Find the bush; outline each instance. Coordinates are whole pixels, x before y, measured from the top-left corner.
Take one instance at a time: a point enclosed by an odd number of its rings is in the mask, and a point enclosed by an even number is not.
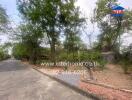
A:
[[[74,53],[69,53],[63,52],[59,54],[58,60],[61,61],[71,61],[69,62],[75,61],[79,61],[79,58],[77,53],[76,52]]]
[[[25,46],[21,43],[16,44],[13,48],[13,56],[17,59],[22,60],[23,58],[27,58],[28,60],[29,56],[29,52]]]
[[[58,59],[59,61],[63,61],[67,60],[68,55],[66,54],[68,53],[63,52],[59,54]]]
[[[130,68],[131,70],[132,68],[132,59],[130,57],[130,53],[128,52],[126,52],[122,54],[122,58],[120,64],[121,64],[125,74],[127,74]]]
[[[86,52],[80,51],[79,55],[76,51],[74,54],[72,53],[67,54],[66,52],[61,53],[59,56],[58,60],[61,61],[69,61],[70,62],[83,61],[81,62],[86,61],[93,61],[97,62],[99,66],[98,67],[102,69],[103,69],[106,63],[106,62],[103,58],[100,52],[94,51],[88,51],[90,52],[86,51],[88,52],[84,51]]]
[[[92,52],[81,52],[80,56],[80,60],[83,61],[88,60],[92,60],[96,61],[96,60],[100,59],[101,55],[99,52],[94,52],[96,51]]]
[[[0,60],[4,60],[10,58],[10,57],[7,52],[0,48]]]

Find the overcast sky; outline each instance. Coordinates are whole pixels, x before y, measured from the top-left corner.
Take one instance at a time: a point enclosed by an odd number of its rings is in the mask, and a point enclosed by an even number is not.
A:
[[[18,11],[17,12],[16,0],[0,0],[0,4],[3,5],[1,6],[5,8],[7,13],[9,16],[10,20],[15,24],[12,25],[18,24],[20,21],[20,17]],[[80,8],[83,14],[88,18],[89,18],[92,13],[92,11],[95,7],[95,4],[97,0],[78,0],[78,1],[76,5],[80,6]],[[132,0],[118,0],[121,6],[125,8],[126,9],[131,8],[132,10]],[[94,31],[95,31],[93,37],[94,39],[99,33],[99,32],[97,28],[95,28]],[[2,36],[0,36],[0,37],[2,40],[3,41],[8,41],[7,37],[4,35]],[[92,24],[91,26],[89,22],[88,24],[89,28],[88,29],[89,34],[92,30]],[[125,41],[129,41],[126,43],[130,44],[128,43],[132,43],[132,38],[128,37],[130,38],[125,40]],[[87,40],[87,37],[84,35],[81,37],[85,39],[83,40]]]

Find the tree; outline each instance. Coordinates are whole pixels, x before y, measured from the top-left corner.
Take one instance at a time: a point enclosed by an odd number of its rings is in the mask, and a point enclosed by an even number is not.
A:
[[[12,55],[17,59],[24,59],[22,58],[27,59],[29,59],[29,55],[30,57],[29,52],[30,51],[28,51],[26,46],[25,45],[25,44],[18,42],[20,43],[15,43],[12,50]]]
[[[10,58],[9,54],[8,53],[7,47],[4,45],[0,45],[0,60],[4,60]]]
[[[77,54],[81,48],[82,49],[84,46],[84,45],[80,37],[79,38],[79,34],[76,32],[77,33],[69,32],[71,33],[66,33],[66,36],[65,40],[63,44],[64,44],[64,48],[67,52],[67,58],[68,56],[68,55],[72,54],[72,55],[73,61],[76,55],[74,54]],[[78,55],[79,57],[79,54]]]
[[[20,55],[20,57],[28,57],[31,63],[36,64],[36,60],[37,61],[39,56],[41,53],[41,49],[40,45],[42,41],[43,35],[41,27],[38,25],[34,25],[28,22],[29,23],[23,24],[22,23],[19,27],[19,31],[16,35],[16,39],[17,38],[19,39],[19,43],[15,46],[14,51],[15,49],[16,50],[16,54],[18,50],[18,55]],[[23,49],[23,50],[20,49],[24,48]],[[15,55],[15,51],[14,52]]]
[[[70,53],[71,52],[75,52],[79,50],[79,46],[80,47],[82,42],[79,36],[75,33],[69,33],[68,35],[68,32],[65,40],[64,43],[64,48]]]
[[[3,7],[2,8],[0,4],[0,31],[5,31],[7,27],[8,21],[8,15],[6,13],[5,9]]]
[[[59,37],[61,33],[64,33],[66,28],[75,28],[79,26],[82,22],[82,20],[79,15],[79,8],[77,7],[75,7],[75,0],[51,0],[27,0],[29,1],[22,0],[18,0],[18,8],[20,12],[23,16],[26,19],[30,21],[34,24],[39,24],[42,29],[44,33],[46,33],[49,40],[49,42],[51,50],[51,61],[55,63],[53,64],[56,65],[56,50],[55,46],[58,41]],[[70,27],[71,26],[73,27]]]
[[[117,47],[117,44],[120,44],[120,41],[118,41],[120,37],[125,31],[126,29],[129,30],[132,28],[132,11],[130,10],[125,9],[127,10],[125,10],[124,15],[123,17],[115,17],[111,16],[111,13],[112,11],[109,5],[112,4],[117,5],[117,0],[98,0],[96,4],[96,8],[94,10],[94,14],[95,14],[94,18],[95,22],[99,23],[98,24],[99,29],[100,28],[101,33],[98,38],[99,40],[99,45],[101,46],[100,48],[104,50],[102,51],[114,51],[114,48]]]

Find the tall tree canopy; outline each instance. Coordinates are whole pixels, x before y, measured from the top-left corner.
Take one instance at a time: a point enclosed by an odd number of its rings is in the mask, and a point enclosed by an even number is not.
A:
[[[125,30],[131,30],[132,28],[132,11],[127,9],[125,9],[124,16],[122,17],[117,17],[111,16],[112,11],[110,7],[111,4],[115,5],[119,4],[116,2],[119,0],[98,0],[96,4],[96,8],[94,10],[95,17],[93,18],[95,18],[95,22],[99,23],[98,24],[99,29],[100,27],[101,34],[99,36],[99,44],[100,48],[104,50],[105,51],[113,51],[116,46],[117,42],[118,38],[119,40],[120,35],[121,35],[125,32],[127,31]]]
[[[63,33],[67,32],[66,29],[73,30],[74,28],[74,30],[78,28],[84,20],[80,18],[79,13],[80,15],[79,8],[74,6],[76,5],[75,4],[76,0],[25,0],[18,0],[18,8],[20,12],[26,20],[27,20],[34,24],[40,25],[43,31],[43,33],[46,33],[49,40],[49,42],[51,49],[51,58],[55,65],[56,58],[55,51],[55,46],[58,41],[60,34]]]
[[[41,54],[41,50],[40,52],[41,48],[40,45],[42,42],[43,35],[41,27],[38,25],[33,25],[33,24],[28,22],[27,24],[25,21],[25,24],[21,24],[18,28],[18,30],[19,30],[17,34],[15,36],[17,40],[18,38],[19,43],[15,45],[14,50],[13,48],[14,52],[14,55],[16,55],[27,58],[31,61],[29,62],[36,64],[37,59],[38,59]],[[19,52],[15,52],[15,50],[17,51]],[[20,49],[23,48],[23,50]]]

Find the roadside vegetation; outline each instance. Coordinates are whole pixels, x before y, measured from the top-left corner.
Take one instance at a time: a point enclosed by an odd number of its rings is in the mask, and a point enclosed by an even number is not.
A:
[[[117,7],[124,9],[118,4],[118,0],[96,0],[95,8],[89,12],[92,13],[86,17],[82,12],[79,6],[77,6],[77,0],[16,0],[17,4],[16,4],[19,15],[22,18],[18,24],[16,18],[16,25],[9,20],[13,19],[7,14],[5,9],[0,5],[0,39],[3,34],[4,35],[8,35],[8,40],[4,43],[0,40],[0,61],[9,59],[10,58],[14,58],[5,62],[7,63],[1,65],[2,72],[14,73],[19,72],[23,73],[27,70],[26,66],[29,66],[49,76],[54,77],[69,84],[74,85],[80,89],[84,90],[86,92],[94,94],[100,97],[107,97],[104,99],[117,100],[117,99],[124,100],[128,100],[131,98],[132,88],[132,43],[130,44],[124,42],[122,37],[126,34],[132,37],[132,9],[125,9],[123,11],[118,9],[117,13],[124,12],[122,16],[112,16],[113,12],[115,13],[115,10],[113,10],[113,5],[115,9]],[[24,62],[23,66],[13,59],[15,59]],[[19,76],[14,78],[12,73],[12,79],[18,78]],[[33,92],[29,90],[25,92]],[[28,72],[27,75],[31,75]],[[26,76],[21,78],[26,78]],[[37,89],[34,88],[30,90]],[[42,80],[40,76],[41,82]]]
[[[9,21],[8,19],[8,15],[7,15],[5,10],[0,4],[0,35],[3,35],[6,31],[7,33]],[[8,50],[7,50],[10,45],[10,43],[1,44],[0,42],[0,61],[3,60],[10,58],[10,55],[8,54]]]
[[[108,63],[106,58],[102,54],[102,52],[112,52],[114,59],[111,63],[121,64],[123,69],[125,73],[129,72],[131,70],[132,60],[131,46],[121,50],[121,36],[126,32],[131,34],[130,31],[132,27],[132,13],[131,9],[125,9],[124,16],[118,18],[113,16],[109,17],[111,12],[109,5],[109,0],[101,0],[97,1],[96,6],[93,12],[93,14],[90,20],[93,25],[96,24],[100,30],[100,33],[97,38],[97,42],[91,42],[92,38],[90,36],[91,33],[87,33],[84,28],[87,24],[87,18],[81,16],[82,14],[79,7],[75,6],[76,0],[57,0],[53,1],[47,0],[30,0],[27,2],[24,0],[18,0],[17,3],[18,9],[20,13],[23,20],[20,25],[17,29],[17,34],[14,35],[14,39],[18,41],[17,43],[14,43],[13,52],[14,57],[18,59],[25,59],[29,61],[34,64],[40,64],[45,61],[53,62],[56,67],[56,62],[61,61],[68,61],[72,62],[83,61],[97,61],[102,66]],[[84,30],[90,43],[89,49],[87,43],[86,45],[80,37]],[[116,5],[118,0],[111,0],[111,3]]]
[[[7,51],[2,48],[0,48],[0,62],[1,60],[5,60],[11,57],[10,56],[8,53],[8,51]]]

